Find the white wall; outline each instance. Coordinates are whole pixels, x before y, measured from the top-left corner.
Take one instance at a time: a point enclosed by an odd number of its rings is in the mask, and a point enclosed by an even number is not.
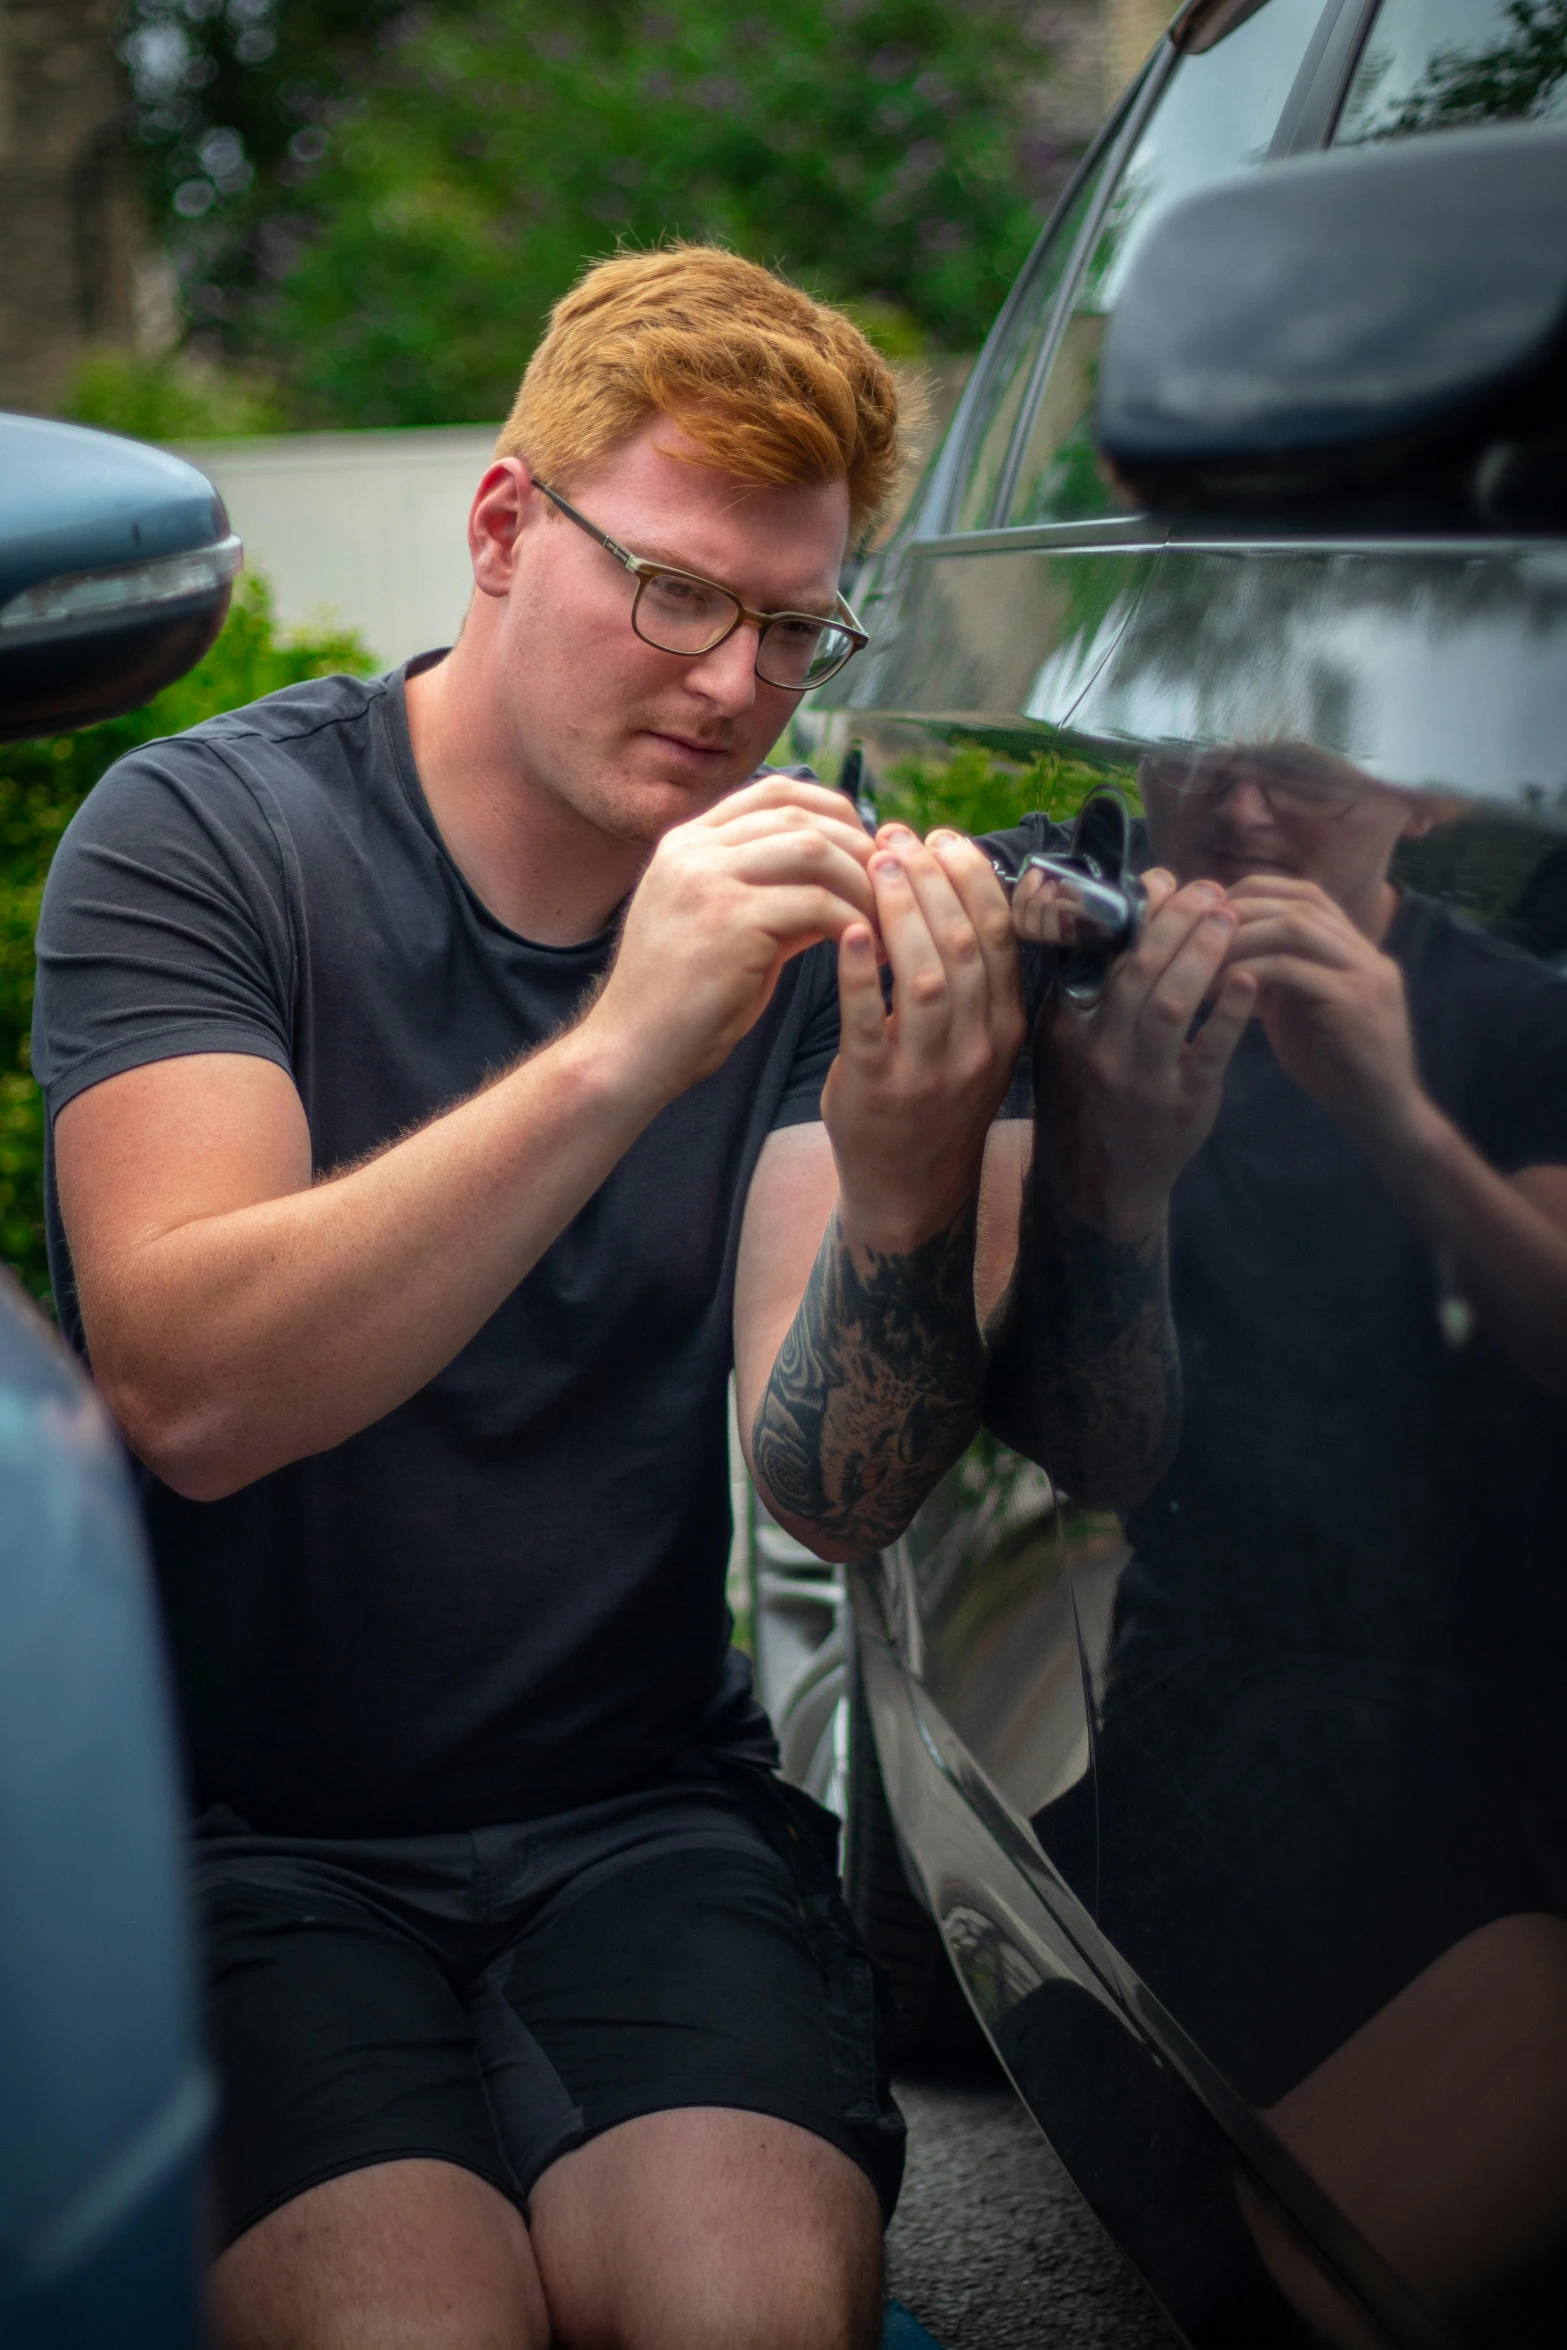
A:
[[[273,586],[280,621],[290,629],[325,616],[356,627],[380,662],[389,665],[419,651],[453,641],[472,588],[464,525],[474,489],[490,459],[498,426],[360,431],[183,444],[177,451],[207,474],[222,495],[245,547],[247,568],[263,572]]]

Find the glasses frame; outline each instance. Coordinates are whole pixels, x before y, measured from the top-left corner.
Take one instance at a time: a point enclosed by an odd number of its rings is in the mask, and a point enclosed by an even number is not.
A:
[[[633,630],[642,642],[674,658],[699,659],[714,651],[748,621],[759,629],[755,666],[757,677],[778,691],[807,693],[837,674],[870,640],[846,600],[839,594],[832,616],[789,609],[768,613],[747,607],[729,587],[681,567],[636,556],[593,522],[555,490],[536,478],[533,485],[561,512],[610,554],[637,582],[631,616]],[[721,596],[735,607],[735,618],[709,644],[690,652],[661,645],[638,627],[638,614],[644,590],[654,579],[664,577],[685,580]],[[767,631],[774,622],[787,620],[837,628],[855,640],[836,662],[807,681],[792,685],[768,676],[761,663]]]
[[[1303,787],[1287,778],[1268,776],[1264,767],[1248,765],[1244,769],[1208,782],[1185,782],[1174,780],[1166,770],[1175,762],[1176,754],[1148,753],[1142,760],[1163,788],[1180,798],[1219,800],[1226,798],[1243,780],[1254,784],[1273,815],[1287,820],[1292,816],[1330,822],[1343,819],[1357,804],[1364,794],[1351,784]],[[1289,804],[1289,794],[1298,795],[1293,806]],[[1274,797],[1276,791],[1283,796],[1284,804]]]

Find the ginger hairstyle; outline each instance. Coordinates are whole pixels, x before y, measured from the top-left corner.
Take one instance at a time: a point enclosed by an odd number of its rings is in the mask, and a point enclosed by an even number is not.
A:
[[[748,482],[777,486],[846,480],[851,507],[851,539],[858,541],[885,506],[899,469],[898,390],[885,363],[845,314],[806,295],[769,270],[713,245],[681,241],[653,251],[620,254],[593,265],[554,307],[497,444],[496,457],[520,456],[541,479],[565,489],[655,414],[674,420],[713,464]]]

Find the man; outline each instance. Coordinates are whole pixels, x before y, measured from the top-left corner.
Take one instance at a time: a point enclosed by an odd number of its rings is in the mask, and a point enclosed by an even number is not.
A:
[[[1389,875],[1398,840],[1428,830],[1437,810],[1303,744],[1152,756],[1141,766],[1153,917],[1092,1016],[1042,1016],[1035,1045],[1040,1126],[1019,1263],[994,1367],[991,1418],[1082,1495],[1119,1503],[1129,1544],[1095,1729],[1093,1884],[1099,1922],[1159,1998],[1376,2246],[1435,2308],[1469,2317],[1557,2239],[1567,2188],[1560,2124],[1567,1989],[1567,1781],[1561,1737],[1563,1401],[1567,1396],[1567,983]],[[1112,1344],[1086,1384],[1040,1356],[1028,1316],[1092,1267]],[[1331,2339],[1350,2339],[1275,2221],[1246,2205],[1263,2257]],[[1083,1806],[1069,1797],[1035,1822],[1046,1848],[1079,1854]],[[1171,876],[1210,899],[1207,919],[1170,951]],[[1033,819],[1011,853],[1044,837]]]
[[[887,495],[896,465],[895,392],[849,322],[732,255],[685,247],[601,264],[559,305],[471,508],[475,595],[458,646],[375,680],[311,683],[134,755],[103,780],[61,846],[41,925],[36,1062],[52,1111],[56,1293],[139,1460],[187,1729],[224,2116],[214,2310],[225,2346],[863,2350],[880,2329],[880,2235],[902,2161],[870,1988],[811,1815],[771,1779],[774,1749],[728,1635],[726,1389],[732,1359],[749,1457],[769,1506],[826,1557],[862,1555],[895,1534],[977,1425],[981,1356],[971,1288],[979,1162],[1023,1032],[1014,952],[1002,893],[969,843],[863,832],[847,802],[796,775],[753,776],[810,682],[858,641],[835,590],[846,546]]]

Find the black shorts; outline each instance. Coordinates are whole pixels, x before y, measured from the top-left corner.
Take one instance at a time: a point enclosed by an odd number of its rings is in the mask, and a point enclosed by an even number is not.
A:
[[[702,1762],[657,1787],[556,1817],[460,1834],[355,1841],[262,1837],[224,1810],[198,1822],[194,1865],[206,1941],[209,2024],[224,2092],[219,2151],[220,2236],[225,2244],[307,2188],[359,2167],[416,2156],[450,2161],[483,2177],[523,2208],[534,2181],[563,2152],[636,2115],[695,2105],[744,2109],[791,2121],[840,2148],[867,2173],[889,2217],[902,2179],[904,2126],[889,2093],[886,1998],[837,1893],[830,1815],[761,1771]]]

